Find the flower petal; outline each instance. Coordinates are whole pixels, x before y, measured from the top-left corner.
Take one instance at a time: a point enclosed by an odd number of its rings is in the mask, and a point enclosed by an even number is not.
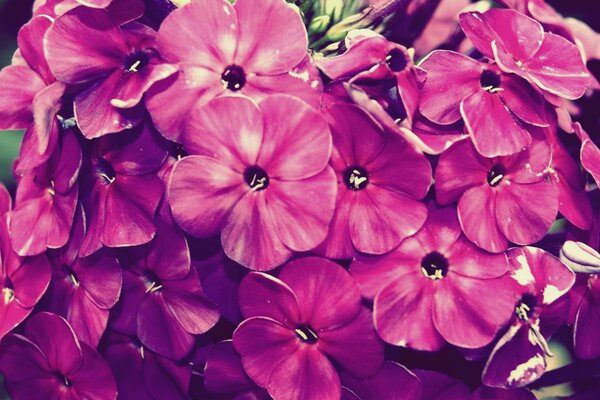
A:
[[[287,326],[289,322],[292,327],[300,321],[300,314],[298,300],[290,287],[284,282],[273,276],[264,273],[252,272],[241,281],[239,288],[239,301],[241,310],[244,317],[248,318],[256,316],[262,316],[271,318],[279,322],[283,325]]]
[[[436,123],[446,125],[458,121],[461,117],[459,107],[462,100],[476,92],[480,89],[480,78],[484,65],[466,56],[455,52],[435,50],[418,65],[427,71],[427,79],[424,84],[421,93],[421,102],[419,110],[426,118]]]
[[[460,109],[467,129],[478,152],[485,157],[493,157],[513,154],[522,150],[529,146],[531,142],[531,135],[517,120],[502,101],[500,96],[480,89],[472,95],[465,98],[461,103]]]
[[[504,234],[500,229],[497,217],[498,213],[498,204],[497,195],[491,188],[484,186],[472,188],[466,191],[461,197],[458,204],[458,214],[461,227],[467,238],[481,248],[494,253],[498,253],[504,251],[508,246],[508,242]]]
[[[536,242],[542,238],[555,220],[558,210],[558,203],[556,191],[550,183],[544,180],[540,182],[528,184],[513,184],[502,188],[496,195],[496,217],[499,228],[507,239],[515,243],[524,245]]]
[[[112,19],[106,10],[78,7],[57,18],[47,33],[45,39],[45,52],[51,71],[58,80],[65,83],[72,84],[87,82],[105,75],[123,66],[129,49],[122,31]]]
[[[300,320],[311,325],[315,330],[327,330],[342,326],[352,321],[361,310],[361,296],[357,285],[348,272],[333,262],[325,259],[314,257],[306,257],[291,261],[283,267],[279,276],[281,280],[289,286],[297,297],[300,310]]]
[[[182,159],[174,166],[168,190],[168,198],[174,218],[182,229],[196,237],[207,237],[217,234],[223,226],[227,215],[245,193],[243,176],[217,160],[204,156],[190,156]],[[197,205],[202,205],[201,210]]]
[[[297,65],[305,58],[308,45],[307,33],[299,13],[288,4],[277,0],[264,0],[258,3],[250,0],[240,0],[235,3],[234,8],[238,18],[239,28],[239,40],[234,63],[243,67],[246,71],[266,75],[273,75],[285,72]],[[285,31],[284,35],[278,34]]]

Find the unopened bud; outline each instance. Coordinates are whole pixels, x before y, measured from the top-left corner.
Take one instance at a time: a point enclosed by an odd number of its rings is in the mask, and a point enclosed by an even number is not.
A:
[[[600,253],[584,243],[572,241],[569,240],[565,242],[560,252],[560,258],[562,262],[571,268],[574,272],[593,274],[600,273]]]

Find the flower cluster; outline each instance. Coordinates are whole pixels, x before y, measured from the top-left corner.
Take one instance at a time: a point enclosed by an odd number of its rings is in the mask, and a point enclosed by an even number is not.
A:
[[[0,369],[8,393],[16,400],[55,399],[245,399],[306,400],[535,399],[530,385],[544,374],[552,351],[547,341],[559,330],[573,333],[574,354],[582,359],[600,358],[600,200],[600,152],[597,139],[570,117],[578,115],[575,100],[600,87],[586,66],[586,58],[600,57],[598,35],[583,23],[564,19],[542,0],[505,1],[458,10],[455,1],[356,1],[212,0],[35,0],[32,19],[20,30],[12,64],[0,71],[0,129],[26,130],[14,173],[18,185],[14,196],[0,186]],[[478,368],[467,386],[444,356],[469,360]]]

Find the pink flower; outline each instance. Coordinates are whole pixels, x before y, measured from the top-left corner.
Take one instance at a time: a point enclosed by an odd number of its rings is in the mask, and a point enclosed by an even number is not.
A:
[[[440,204],[448,204],[458,200],[458,213],[461,226],[466,236],[481,248],[493,252],[501,252],[508,248],[508,241],[519,244],[530,244],[542,239],[555,219],[558,209],[557,192],[546,178],[546,170],[550,161],[550,149],[547,143],[539,138],[534,140],[529,148],[511,156],[491,158],[480,157],[471,143],[464,141],[455,144],[441,155],[435,172],[436,190],[436,198]]]
[[[512,74],[503,73],[495,66],[479,62],[461,54],[449,51],[435,50],[419,64],[428,74],[422,88],[421,95],[420,112],[428,119],[438,124],[448,125],[463,119],[466,127],[478,152],[487,157],[513,154],[529,146],[531,142],[531,136],[524,123],[540,126],[547,126],[543,97],[524,80]]]
[[[482,54],[495,61],[504,72],[517,74],[542,89],[551,93],[571,100],[579,98],[592,83],[592,79],[585,65],[581,54],[575,45],[563,37],[544,31],[540,23],[514,10],[506,9],[491,9],[483,14],[476,12],[463,13],[460,17],[460,23],[464,32]]]
[[[542,375],[546,367],[546,353],[551,355],[546,339],[566,322],[568,307],[568,298],[562,296],[569,291],[575,281],[575,274],[555,257],[543,250],[532,247],[511,248],[507,253],[510,264],[510,276],[518,285],[520,296],[515,305],[513,319],[506,333],[499,339],[491,353],[483,372],[482,380],[485,385],[499,387],[520,387],[531,383]]]
[[[597,185],[600,187],[600,150],[596,144],[591,139],[587,133],[579,123],[573,123],[573,129],[582,142],[580,152],[580,157],[581,163],[584,169],[591,174]]]
[[[463,236],[453,207],[439,208],[430,202],[428,218],[423,227],[413,236],[404,240],[396,250],[382,256],[357,256],[350,268],[365,298],[374,300],[374,323],[379,336],[388,343],[418,350],[438,351],[446,342],[463,348],[478,348],[487,345],[510,317],[514,301],[514,295],[509,280],[504,276],[508,266],[506,256],[490,254],[476,247]]]
[[[74,112],[78,126],[86,138],[94,138],[131,128],[141,122],[144,116],[144,111],[138,107],[145,92],[156,82],[167,77],[175,72],[177,68],[162,61],[155,48],[155,32],[146,26],[139,24],[130,24],[122,29],[106,10],[78,7],[55,19],[45,38],[45,52],[51,70],[58,81],[72,85],[80,85],[74,100]]]
[[[179,141],[187,113],[198,103],[203,104],[220,95],[236,93],[247,95],[258,101],[273,93],[286,93],[295,95],[317,106],[322,86],[317,72],[307,55],[307,33],[299,13],[282,0],[239,0],[232,6],[227,0],[194,0],[170,14],[161,25],[158,36],[158,50],[167,61],[179,64],[179,74],[155,86],[147,102],[154,121],[160,131],[169,139]]]
[[[332,361],[346,371],[359,378],[368,378],[376,374],[383,364],[383,347],[376,337],[371,321],[371,313],[362,306],[359,292],[355,282],[343,268],[330,261],[313,257],[294,260],[282,267],[279,279],[263,273],[253,272],[245,278],[240,287],[240,305],[246,320],[239,325],[233,336],[234,347],[240,353],[245,372],[260,386],[267,389],[272,397],[281,400],[297,400],[317,398],[325,400],[339,400],[341,395],[340,378]]]
[[[325,121],[317,112],[297,98],[275,94],[262,101],[258,106],[249,99],[241,97],[221,97],[193,111],[181,138],[185,149],[191,155],[182,159],[174,166],[168,189],[168,198],[175,220],[188,233],[197,237],[209,237],[220,233],[225,255],[239,263],[253,270],[270,270],[281,264],[295,252],[311,250],[324,240],[334,210],[336,190],[334,171],[328,164],[331,151],[331,134]]]
[[[367,379],[358,379],[345,372],[341,373],[342,387],[342,400],[379,400],[384,399],[407,400],[421,400],[423,391],[421,382],[413,373],[403,366],[395,362],[387,361],[376,375]]]
[[[51,267],[46,256],[42,254],[30,257],[21,257],[13,250],[10,239],[9,231],[11,200],[9,193],[4,186],[0,184],[0,290],[1,294],[0,303],[0,339],[22,322],[32,311],[46,290],[50,281]]]
[[[431,181],[431,166],[423,154],[415,150],[410,143],[395,135],[388,135],[359,107],[339,102],[328,109],[332,130],[334,148],[330,164],[336,173],[338,183],[336,211],[332,220],[327,238],[320,248],[325,255],[334,258],[351,258],[356,250],[367,253],[382,254],[394,248],[405,238],[415,233],[424,224],[427,214],[427,207],[420,200],[427,194]]]
[[[20,174],[38,166],[47,160],[53,152],[58,141],[59,131],[59,123],[57,116],[62,104],[61,99],[65,90],[65,85],[57,82],[50,70],[43,52],[43,39],[52,22],[48,17],[44,16],[35,17],[20,29],[18,37],[19,49],[13,58],[13,64],[0,71],[0,129],[26,129],[20,153],[20,161],[15,172]]]
[[[57,147],[48,161],[23,176],[19,183],[16,198],[16,205],[10,221],[11,239],[13,247],[18,254],[23,256],[39,254],[45,252],[47,248],[59,248],[65,245],[68,241],[79,195],[79,186],[77,181],[82,161],[82,157],[80,145],[74,133],[69,130],[62,133]]]

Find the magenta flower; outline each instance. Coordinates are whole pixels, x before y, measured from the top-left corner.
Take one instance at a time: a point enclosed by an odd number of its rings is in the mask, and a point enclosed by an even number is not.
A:
[[[581,141],[580,160],[584,169],[591,174],[597,185],[600,187],[600,150],[596,144],[591,139],[587,133],[579,123],[574,123],[573,128]]]
[[[395,362],[387,361],[380,370],[374,377],[366,379],[358,379],[345,372],[341,374],[342,386],[342,400],[378,400],[383,399],[406,400],[421,400],[423,390],[420,380],[411,372],[403,366]]]
[[[43,52],[43,39],[52,22],[49,18],[42,16],[33,18],[20,29],[18,37],[19,49],[13,58],[13,65],[7,67],[0,71],[0,129],[27,129],[24,136],[17,172],[28,171],[38,166],[47,160],[53,152],[58,140],[59,130],[59,122],[56,117],[61,107],[61,100],[66,87],[61,83],[57,83],[49,68]]]
[[[510,282],[505,275],[508,265],[505,255],[493,255],[477,248],[462,235],[454,207],[439,208],[430,202],[428,218],[423,227],[413,236],[404,240],[396,250],[382,256],[357,256],[351,266],[351,273],[358,283],[362,294],[365,298],[374,300],[374,323],[379,336],[388,343],[399,346],[431,351],[439,350],[446,342],[464,348],[478,348],[487,345],[510,317],[515,297]]]
[[[597,339],[597,333],[600,328],[600,281],[597,274],[589,276],[585,290],[584,295],[578,308],[574,328],[574,344],[575,352],[578,357],[586,359],[596,358],[600,357],[600,344]]]
[[[272,397],[280,400],[317,398],[325,400],[339,400],[341,395],[340,378],[332,362],[357,378],[373,377],[383,365],[383,347],[376,337],[371,321],[371,313],[361,305],[360,293],[356,284],[343,268],[328,260],[311,257],[295,260],[282,267],[279,279],[263,273],[253,272],[244,279],[240,287],[240,305],[245,319],[234,332],[233,341],[235,348],[240,353],[245,372],[260,386],[267,389]]]
[[[434,371],[422,370],[415,370],[414,372],[421,381],[423,390],[423,399],[432,400],[461,400],[470,399],[470,393],[469,389],[465,384],[442,373]]]
[[[331,152],[331,134],[325,120],[307,104],[291,96],[272,95],[257,105],[245,97],[224,97],[216,99],[192,112],[181,139],[185,150],[191,155],[182,159],[174,166],[168,190],[168,198],[175,221],[188,233],[196,237],[209,237],[220,233],[224,252],[231,259],[251,269],[264,271],[272,269],[286,261],[294,252],[311,250],[324,240],[334,210],[336,190],[334,171],[327,165]]]
[[[464,32],[482,54],[495,61],[504,72],[516,74],[527,80],[541,89],[564,98],[573,100],[582,96],[587,88],[592,84],[592,79],[586,67],[581,54],[575,45],[563,37],[544,31],[540,23],[514,10],[506,9],[491,9],[483,14],[476,12],[463,13],[460,17],[460,23]]]
[[[89,157],[90,161],[85,167],[83,191],[86,195],[82,200],[86,212],[87,222],[87,233],[80,250],[80,257],[88,256],[102,247],[121,247],[141,245],[150,241],[155,235],[154,215],[163,194],[164,188],[161,179],[155,174],[167,157],[167,148],[164,141],[147,121],[137,127],[119,135],[101,138],[93,143]]]
[[[91,346],[79,341],[66,320],[54,314],[43,312],[32,317],[25,326],[24,335],[11,334],[4,339],[0,346],[0,370],[4,377],[7,390],[13,400],[42,400],[51,399],[64,400],[90,398],[101,400],[112,400],[117,398],[117,390],[114,379],[108,366],[101,356]]]
[[[0,184],[0,286],[2,297],[0,301],[0,339],[23,321],[32,311],[46,290],[50,281],[51,267],[45,255],[41,255],[30,257],[21,257],[13,250],[10,239],[9,231],[11,200],[9,193],[4,186]]]
[[[119,132],[137,125],[144,118],[144,112],[137,107],[146,91],[156,82],[167,77],[177,71],[174,66],[163,63],[155,48],[155,32],[143,25],[131,24],[122,29],[106,10],[77,7],[56,19],[45,37],[45,51],[50,69],[59,81],[71,85],[79,84],[83,85],[74,100],[74,111],[78,126],[86,138],[96,138],[110,133]]]
[[[511,248],[507,253],[510,264],[510,276],[519,284],[520,297],[515,305],[513,319],[506,333],[499,339],[491,353],[484,369],[482,379],[485,385],[497,387],[520,387],[531,383],[542,375],[546,367],[546,354],[551,354],[545,339],[566,322],[568,303],[560,301],[562,296],[569,291],[575,281],[575,274],[554,256],[540,249],[532,247]]]
[[[85,234],[85,223],[81,206],[76,214],[70,239],[64,248],[49,253],[53,271],[51,283],[45,298],[45,309],[64,317],[69,323],[79,340],[96,348],[106,328],[109,316],[109,310],[116,304],[121,292],[122,280],[121,268],[116,258],[101,250],[86,258],[79,258],[78,253]]]
[[[424,76],[423,71],[415,66],[412,59],[412,54],[403,46],[387,40],[381,35],[369,30],[354,30],[349,32],[345,40],[346,51],[338,56],[319,60],[317,64],[322,71],[337,84],[343,83],[348,95],[357,103],[370,110],[378,110],[373,114],[377,119],[386,118],[392,125],[406,119],[410,124],[418,107],[419,96],[418,89],[419,83]]]
[[[536,242],[543,237],[555,219],[558,209],[557,192],[546,178],[546,173],[550,160],[550,148],[545,141],[535,139],[529,148],[511,156],[491,158],[485,158],[478,155],[471,143],[464,141],[456,143],[441,156],[435,172],[436,190],[436,198],[440,204],[448,204],[458,200],[458,213],[461,226],[466,236],[481,248],[493,252],[503,252],[508,246],[508,241],[524,245]]]
[[[234,399],[270,400],[271,398],[264,389],[260,388],[246,375],[239,355],[234,348],[231,340],[227,340],[215,344],[208,353],[204,371],[204,385],[209,392],[220,394],[230,394]]]
[[[539,126],[547,126],[543,97],[524,80],[515,75],[502,73],[497,67],[474,60],[461,54],[449,51],[434,51],[419,64],[427,71],[427,78],[422,87],[421,95],[420,112],[428,119],[438,124],[447,125],[457,122],[462,118],[476,148],[480,154],[489,157],[513,154],[527,147],[531,142],[531,136],[523,122]]]
[[[156,221],[157,234],[153,241],[145,246],[128,250],[121,259],[124,265],[122,297],[114,312],[115,317],[112,327],[119,332],[129,335],[137,335],[144,346],[161,355],[176,360],[183,358],[192,350],[195,342],[195,336],[206,332],[216,324],[219,319],[219,311],[206,297],[203,292],[197,272],[191,265],[188,245],[183,234],[175,225],[168,210],[163,206]]]
[[[431,166],[423,154],[415,150],[411,144],[395,135],[386,135],[379,126],[359,107],[342,103],[338,103],[328,109],[331,122],[334,149],[330,163],[336,174],[338,183],[336,211],[332,220],[327,239],[320,247],[322,252],[329,257],[338,259],[351,258],[356,250],[367,253],[382,254],[394,248],[405,238],[415,233],[423,224],[427,216],[427,207],[419,200],[426,196],[431,182]]]
[[[101,345],[101,351],[111,369],[115,377],[120,399],[151,400],[161,400],[166,399],[181,400],[188,399],[187,390],[190,383],[192,370],[188,364],[175,362],[159,355],[146,348],[137,338],[123,335],[108,330],[104,340]]]
[[[220,95],[236,93],[244,94],[258,101],[273,93],[293,94],[314,105],[318,105],[321,88],[320,78],[307,53],[307,34],[299,13],[281,0],[239,0],[232,6],[227,0],[194,0],[170,14],[161,25],[158,36],[158,48],[162,56],[171,63],[178,63],[180,70],[178,75],[156,86],[152,91],[147,103],[153,119],[159,130],[169,139],[179,141],[187,113],[198,103],[203,104]]]
[[[548,169],[548,176],[555,188],[558,196],[559,212],[571,223],[581,229],[586,230],[590,230],[593,213],[589,198],[586,192],[586,187],[585,177],[580,167],[561,142],[556,131],[556,122],[554,121],[549,128],[545,128],[547,141],[551,148],[552,155],[550,165]]]
[[[13,247],[18,254],[23,256],[40,254],[48,248],[59,248],[65,245],[68,241],[78,199],[79,187],[77,181],[82,161],[81,147],[74,133],[68,130],[61,135],[58,146],[46,164],[41,165],[22,177],[19,183],[16,198],[16,206],[12,214],[10,221],[11,240]]]

